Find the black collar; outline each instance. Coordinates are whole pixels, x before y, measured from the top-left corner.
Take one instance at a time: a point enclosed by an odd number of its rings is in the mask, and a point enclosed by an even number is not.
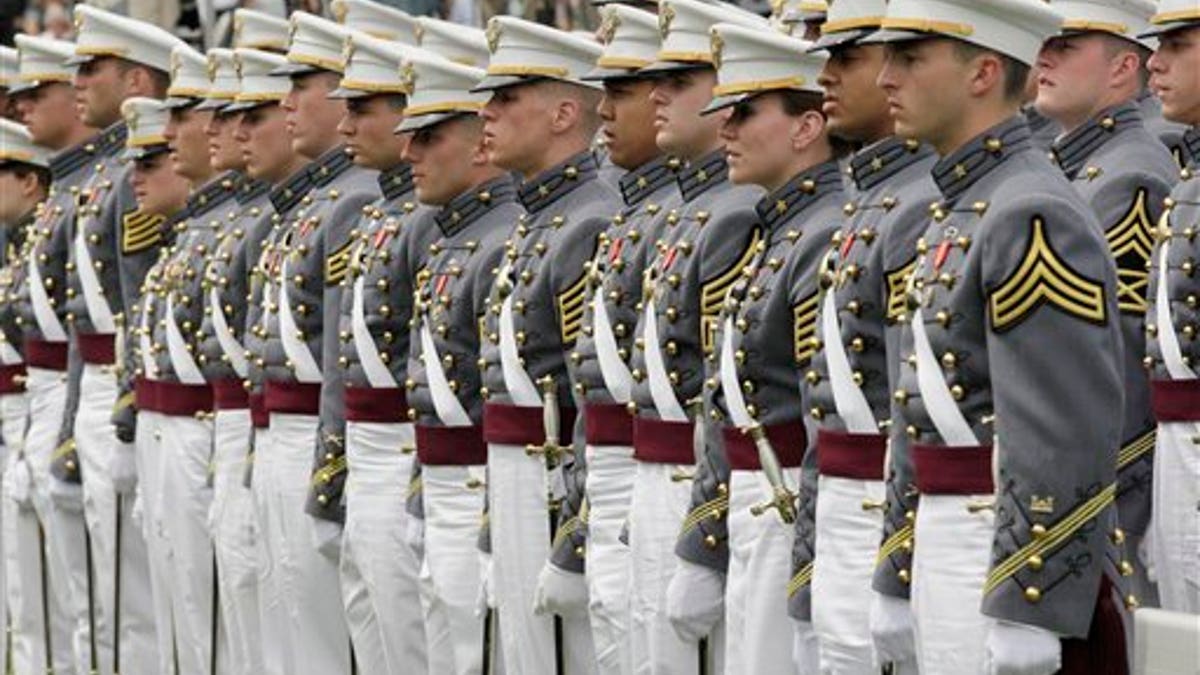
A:
[[[396,200],[405,194],[413,191],[412,169],[410,164],[405,161],[396,166],[380,173],[378,179],[382,194],[385,200],[390,201]]]
[[[516,191],[513,182],[507,174],[477,186],[457,196],[434,214],[439,228],[445,236],[450,237],[465,229],[498,206],[516,200]]]
[[[344,146],[337,146],[309,164],[307,168],[312,182],[312,188],[320,188],[330,183],[353,165],[353,161],[346,151]]]
[[[1021,110],[1026,122],[1030,129],[1032,134],[1036,134],[1048,125],[1052,124],[1053,120],[1037,111],[1033,105],[1028,105]]]
[[[832,160],[811,168],[798,174],[782,187],[760,199],[756,206],[756,210],[763,225],[769,230],[773,231],[780,225],[786,223],[813,204],[829,194],[841,191],[843,185],[840,170],[836,161]]]
[[[877,142],[856,152],[850,160],[851,175],[857,189],[864,191],[869,190],[882,183],[909,166],[933,154],[933,149],[913,139],[903,139],[893,136]]]
[[[518,197],[531,216],[540,211],[572,191],[582,184],[595,178],[598,168],[597,162],[592,152],[588,150],[576,155],[564,162],[543,172],[534,178],[523,183],[519,188]]]
[[[246,175],[241,175],[236,194],[236,199],[239,204],[246,204],[264,194],[271,188],[268,182],[252,178]]]
[[[1194,168],[1200,168],[1200,126],[1191,126],[1184,133],[1182,139],[1183,146],[1185,151],[1190,158],[1189,165]]]
[[[307,169],[301,169],[271,191],[270,199],[277,214],[283,216],[293,209],[303,198],[313,186],[310,174]]]
[[[723,148],[712,152],[691,163],[679,173],[678,180],[681,194],[685,202],[689,202],[712,187],[722,183],[728,178],[728,167]]]
[[[636,206],[654,192],[675,179],[680,163],[677,159],[660,156],[622,175],[619,180],[619,185],[622,196],[627,206]]]
[[[61,151],[50,160],[50,171],[54,180],[58,181],[84,167],[98,155],[109,153],[100,151],[106,134],[102,133],[95,135],[71,148]]]
[[[1018,115],[998,124],[970,141],[954,152],[938,161],[933,170],[933,177],[946,202],[952,203],[965,191],[1012,155],[1031,147],[1030,130],[1023,117]]]
[[[1109,109],[1072,131],[1060,137],[1052,146],[1052,155],[1069,179],[1074,179],[1089,157],[1124,130],[1140,126],[1144,120],[1136,104],[1129,102]]]
[[[203,215],[236,196],[237,180],[238,175],[234,172],[228,172],[212,179],[189,196],[188,209],[192,217]]]

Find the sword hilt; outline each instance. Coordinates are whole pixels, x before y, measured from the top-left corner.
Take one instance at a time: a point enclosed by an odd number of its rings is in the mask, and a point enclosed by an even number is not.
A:
[[[758,452],[760,464],[772,490],[772,496],[769,501],[751,507],[751,514],[757,517],[772,509],[777,510],[781,521],[789,524],[796,521],[796,508],[795,503],[797,495],[787,487],[777,456],[763,427],[756,423],[746,428],[745,432],[754,440]]]

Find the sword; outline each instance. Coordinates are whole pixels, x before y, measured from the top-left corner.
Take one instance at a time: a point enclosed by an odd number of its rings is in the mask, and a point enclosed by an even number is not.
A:
[[[772,488],[772,500],[752,506],[750,510],[753,516],[761,516],[771,509],[777,510],[782,521],[788,524],[795,523],[797,495],[787,487],[777,456],[761,424],[756,423],[743,430],[754,440],[763,472]]]
[[[704,412],[704,406],[702,397],[698,396],[687,401],[687,410],[693,420],[692,438],[694,459],[694,466],[699,467],[706,457],[706,434]],[[683,471],[674,471],[670,477],[671,482],[682,482],[694,479],[694,474]]]
[[[527,444],[525,448],[525,454],[530,457],[541,455],[545,460],[548,469],[552,469],[558,466],[564,456],[573,452],[573,444],[562,445],[559,440],[560,436],[560,412],[557,395],[557,386],[552,376],[548,375],[538,380],[542,390],[543,404],[543,424],[545,439],[541,445],[533,444]]]

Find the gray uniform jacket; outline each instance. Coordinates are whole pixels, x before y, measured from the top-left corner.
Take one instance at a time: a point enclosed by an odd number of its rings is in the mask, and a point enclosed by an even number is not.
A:
[[[1149,308],[1147,312],[1147,355],[1144,362],[1151,376],[1155,416],[1159,423],[1194,421],[1200,419],[1200,414],[1190,402],[1195,396],[1191,389],[1196,365],[1200,363],[1200,300],[1200,287],[1194,270],[1200,255],[1196,237],[1200,216],[1200,127],[1191,127],[1182,138],[1187,154],[1194,159],[1180,173],[1182,179],[1171,192],[1166,211],[1157,231],[1158,237],[1150,272]],[[1177,354],[1175,364],[1168,364],[1163,356]]]
[[[991,617],[1038,626],[1065,636],[1087,635],[1115,522],[1116,462],[1120,442],[1123,384],[1116,269],[1102,230],[1090,208],[1040,150],[1033,148],[1025,121],[1018,116],[994,126],[937,163],[933,174],[942,195],[921,242],[909,300],[912,313],[902,337],[903,360],[892,420],[909,436],[917,489],[923,494],[995,495],[991,564],[983,589],[982,612]]]
[[[1122,530],[1139,536],[1145,532],[1150,516],[1155,422],[1151,408],[1148,376],[1142,362],[1145,354],[1145,328],[1150,259],[1163,202],[1178,177],[1178,168],[1166,147],[1154,143],[1156,138],[1145,125],[1137,104],[1133,102],[1110,109],[1057,140],[1053,151],[1059,165],[1094,212],[1104,230],[1117,267],[1118,281],[1117,297],[1124,345],[1125,408],[1118,465],[1117,510]]]
[[[711,565],[717,561],[723,572],[728,563],[727,531],[730,470],[761,470],[754,441],[745,434],[752,425],[761,425],[782,467],[802,467],[802,474],[815,473],[808,456],[816,438],[805,427],[806,394],[801,390],[799,373],[810,365],[818,302],[818,268],[827,251],[845,200],[842,176],[836,161],[830,160],[796,175],[784,186],[761,198],[755,207],[763,232],[754,246],[754,255],[742,271],[724,302],[717,324],[714,358],[707,360],[704,399],[706,415],[705,455],[694,476],[691,513],[684,523],[675,552],[688,561]],[[716,536],[721,544],[714,550],[705,537]],[[801,509],[811,497],[801,488]],[[732,372],[722,364],[731,356]],[[762,517],[776,518],[779,514],[769,512]]]
[[[407,406],[402,399],[414,287],[435,228],[427,221],[430,210],[416,206],[410,167],[404,163],[376,176],[383,197],[362,208],[352,233],[348,273],[343,278],[337,324],[327,324],[326,333],[337,333],[337,367],[327,360],[323,375],[318,445],[307,509],[310,514],[339,522],[344,519],[343,495],[347,469],[345,453],[346,390],[372,389],[370,400],[383,416],[369,421],[384,421],[404,418]],[[362,319],[368,332],[359,343],[353,334],[355,287],[362,284]],[[366,372],[365,359],[382,370]],[[412,453],[414,448],[400,448],[401,452]]]
[[[249,368],[244,349],[244,333],[249,301],[249,267],[252,263],[247,255],[252,241],[261,241],[270,222],[269,184],[243,175],[237,177],[233,203],[226,203],[222,210],[216,243],[204,266],[202,287],[204,310],[197,358],[208,382],[234,381],[238,387],[244,387]],[[231,339],[233,356],[227,353],[218,334],[218,321]]]
[[[626,389],[617,399],[606,381],[597,350],[597,331],[605,331],[614,341],[621,367],[627,369],[633,349],[633,335],[641,307],[642,274],[668,213],[681,204],[676,176],[680,164],[678,160],[659,157],[619,177],[617,182],[624,204],[600,238],[600,245],[589,264],[582,330],[575,348],[569,356],[574,372],[576,394],[584,401],[584,415],[576,418],[585,442],[576,444],[573,468],[566,476],[566,498],[562,504],[561,521],[553,541],[552,561],[562,569],[583,572],[587,534],[586,520],[579,518],[585,498],[587,445],[632,446],[632,420],[625,406],[629,393],[624,382],[617,384]],[[607,329],[597,324],[595,305],[597,298],[603,303],[609,325]],[[614,424],[603,410],[623,421]]]
[[[2,224],[3,234],[0,244],[0,348],[3,352],[0,362],[0,367],[15,367],[21,365],[22,335],[16,289],[23,276],[28,256],[28,244],[37,219],[38,210],[44,210],[44,205],[40,205],[15,222]],[[0,393],[14,393],[7,388],[10,383],[11,371],[5,373],[4,381],[0,383]]]
[[[506,175],[473,187],[435,212],[432,228],[436,235],[415,292],[417,305],[405,386],[412,416],[417,428],[419,462],[415,461],[406,510],[419,518],[424,516],[419,467],[424,464],[486,465],[486,445],[482,436],[483,402],[480,392],[482,373],[479,365],[480,323],[486,312],[495,277],[503,258],[505,237],[524,210],[517,201],[516,187],[511,177]],[[467,416],[466,425],[448,401],[436,401],[425,365],[421,331],[426,329],[437,355],[429,355],[445,377],[445,386]]]
[[[606,228],[621,198],[598,176],[597,159],[588,149],[520,184],[517,195],[526,212],[519,215],[505,243],[505,251],[481,326],[482,336],[479,365],[482,369],[485,440],[490,443],[541,443],[544,439],[540,402],[530,424],[513,422],[518,409],[533,413],[533,404],[517,407],[505,381],[501,359],[501,317],[505,303],[511,304],[513,339],[525,373],[535,385],[541,378],[552,377],[562,415],[560,443],[569,444],[574,432],[571,415],[579,406],[573,398],[570,382],[575,376],[567,357],[582,332],[587,280],[585,264],[594,257],[600,233]],[[486,549],[487,526],[480,536],[480,546]]]
[[[762,188],[730,184],[723,149],[697,160],[680,172],[678,179],[683,205],[665,218],[655,245],[656,253],[647,261],[642,296],[645,307],[636,327],[632,363],[633,388],[632,398],[638,419],[635,423],[635,456],[646,457],[649,448],[639,427],[647,420],[664,420],[656,406],[647,365],[647,353],[652,349],[659,350],[670,389],[680,406],[686,406],[702,394],[706,359],[715,358],[716,330],[719,314],[729,292],[753,257],[764,233],[754,206],[763,196]],[[716,533],[698,527],[683,530],[676,551],[687,551],[685,557],[718,569],[725,569],[728,554],[722,524],[714,522]],[[680,422],[686,438],[671,450],[694,463],[691,424],[699,421],[665,420]],[[646,337],[648,311],[653,310],[659,337],[657,342]]]
[[[905,313],[905,287],[916,258],[916,240],[924,231],[937,190],[930,175],[935,159],[932,149],[910,140],[890,137],[859,150],[848,162],[852,186],[843,209],[845,215],[821,273],[822,294],[817,321],[818,347],[810,369],[803,373],[809,396],[809,413],[818,430],[817,461],[819,471],[847,477],[889,478],[883,459],[890,422],[891,393],[899,367],[898,340]],[[789,589],[789,607],[794,616],[807,621],[813,557],[815,516],[811,498],[802,510],[793,552],[794,574]],[[861,393],[866,410],[855,407],[860,402],[843,402],[841,410],[831,383],[829,351],[834,340],[839,341],[850,373],[842,373]],[[860,449],[858,455],[845,458],[850,466],[841,471],[833,450],[839,438]],[[820,327],[835,320],[838,332],[832,335]],[[814,490],[816,481],[808,474],[805,488]],[[826,302],[832,302],[834,317],[825,316]],[[891,476],[910,476],[911,470],[891,471]],[[893,447],[892,458],[896,464],[898,450]],[[886,557],[879,564],[896,564]]]
[[[271,274],[277,296],[268,306],[264,352],[267,412],[316,415],[327,406],[340,417],[342,406],[341,391],[326,390],[322,385],[325,369],[336,369],[339,347],[337,329],[343,280],[349,272],[354,229],[364,206],[379,198],[378,173],[355,167],[345,149],[339,145],[305,167],[313,185],[292,217],[281,223],[278,239],[274,243],[278,272]],[[323,503],[313,500],[308,507],[310,514],[336,520],[341,519],[341,501]],[[271,401],[271,384],[296,386],[304,395],[298,400]],[[325,454],[323,437],[314,438],[315,453]]]
[[[239,184],[238,174],[228,173],[212,179],[189,198],[191,215],[177,226],[177,234],[163,270],[163,319],[155,324],[152,342],[155,346],[159,380],[188,383],[191,374],[176,372],[176,366],[186,366],[172,358],[168,342],[169,322],[173,322],[182,340],[183,351],[196,367],[200,371],[199,355],[204,334],[201,328],[205,317],[204,288],[205,268],[215,248],[223,223],[222,217],[227,209],[234,204]],[[167,315],[167,302],[173,310]]]

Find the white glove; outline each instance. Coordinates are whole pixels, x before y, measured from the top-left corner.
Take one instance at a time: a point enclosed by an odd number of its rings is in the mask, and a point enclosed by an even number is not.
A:
[[[565,617],[582,617],[587,615],[588,607],[588,591],[584,575],[564,570],[547,561],[540,572],[534,596],[533,610],[536,615],[555,614]]]
[[[492,587],[493,579],[493,568],[492,557],[489,553],[479,552],[479,564],[480,582],[476,605],[476,617],[484,617],[488,609],[496,606]]]
[[[818,637],[811,622],[799,621],[793,621],[794,631],[792,654],[793,661],[800,673],[816,673],[820,672],[819,646]]]
[[[135,446],[131,443],[125,443],[118,441],[110,462],[109,470],[114,489],[121,495],[126,496],[132,494],[137,484],[137,476],[135,456]]]
[[[22,510],[27,510],[33,507],[33,484],[31,470],[27,461],[23,456],[11,455],[12,460],[4,478],[8,484],[7,491]]]
[[[891,663],[896,664],[915,661],[915,642],[911,607],[908,600],[873,592],[874,596],[869,615],[869,627],[872,635],[875,660],[881,666]]]
[[[996,621],[992,625],[987,636],[984,675],[1052,675],[1060,669],[1062,659],[1060,639],[1058,635],[1036,626],[1004,621]]]
[[[680,559],[676,571],[669,584],[667,591],[667,615],[678,636],[685,641],[697,641],[709,635],[724,614],[724,575],[709,568]]]
[[[71,513],[81,513],[83,509],[83,498],[82,485],[78,483],[70,483],[51,476],[49,482],[49,490],[50,498],[55,507]]]
[[[331,521],[313,517],[311,521],[312,525],[313,545],[318,552],[330,559],[337,560],[340,553],[341,545],[342,525]]]
[[[405,542],[414,552],[419,559],[424,557],[425,520],[409,515],[406,526],[405,537]]]

